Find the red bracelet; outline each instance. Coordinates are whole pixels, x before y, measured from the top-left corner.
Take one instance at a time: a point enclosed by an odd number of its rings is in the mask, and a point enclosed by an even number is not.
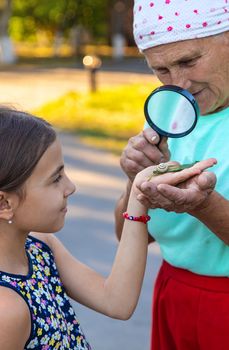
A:
[[[129,213],[125,212],[124,211],[123,216],[125,219],[134,221],[141,222],[145,224],[152,218],[148,215],[134,216],[129,215],[127,214]]]

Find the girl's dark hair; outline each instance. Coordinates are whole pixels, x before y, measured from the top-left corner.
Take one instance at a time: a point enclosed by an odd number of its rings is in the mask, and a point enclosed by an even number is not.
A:
[[[31,115],[27,113],[3,106],[0,106],[0,190],[9,192],[16,191],[22,197],[22,186],[24,183],[32,173],[39,160],[47,149],[56,139],[56,133],[49,123],[42,119]]]

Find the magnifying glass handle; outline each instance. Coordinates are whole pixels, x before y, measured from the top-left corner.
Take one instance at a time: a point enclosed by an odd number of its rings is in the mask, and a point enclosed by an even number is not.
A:
[[[158,136],[159,140],[156,144],[156,146],[159,146],[162,142],[166,142],[168,139],[168,137],[166,136],[164,136],[158,133]]]
[[[157,144],[156,145],[158,146],[162,140],[163,136],[158,133],[159,140]]]

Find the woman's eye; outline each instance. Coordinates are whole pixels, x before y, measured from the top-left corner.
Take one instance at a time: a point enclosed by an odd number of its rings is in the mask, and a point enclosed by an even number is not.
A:
[[[169,70],[167,69],[158,69],[157,71],[156,69],[156,74],[160,75],[164,75],[168,74]]]
[[[181,66],[191,66],[195,63],[192,61],[185,61],[187,62],[183,62],[182,61]]]
[[[62,178],[62,176],[60,173],[54,181],[54,183],[58,183]]]
[[[197,62],[199,57],[197,57],[180,63],[181,65],[182,66],[190,67],[195,65]]]

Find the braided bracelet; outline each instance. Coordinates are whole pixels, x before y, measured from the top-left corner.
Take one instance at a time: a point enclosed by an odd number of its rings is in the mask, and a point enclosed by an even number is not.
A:
[[[134,221],[141,222],[145,224],[152,218],[148,215],[134,216],[128,215],[128,213],[126,212],[124,212],[123,215],[124,218],[128,220]]]

